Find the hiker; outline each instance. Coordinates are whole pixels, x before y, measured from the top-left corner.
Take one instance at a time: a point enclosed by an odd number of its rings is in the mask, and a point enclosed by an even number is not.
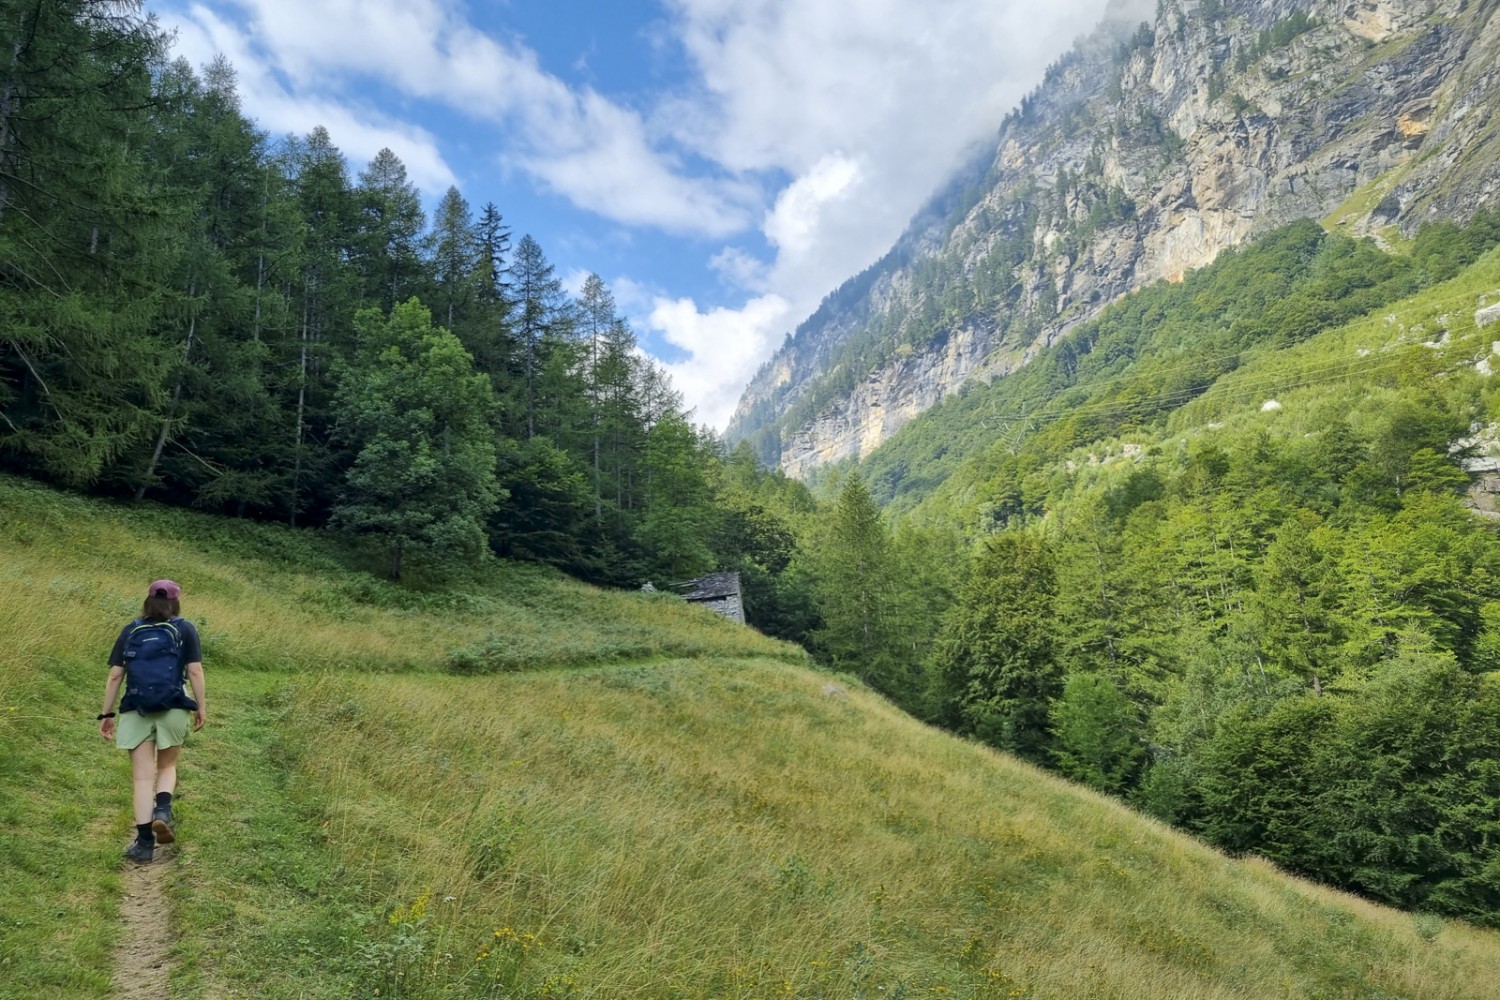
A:
[[[180,617],[181,586],[169,579],[151,583],[139,618],[124,626],[109,657],[109,669],[100,721],[100,735],[130,753],[133,779],[136,839],[125,852],[126,859],[143,863],[152,861],[155,845],[174,842],[172,807],[179,754],[191,728],[198,732],[206,722],[206,703],[199,637],[193,624]],[[116,715],[113,705],[123,682],[125,691]],[[192,698],[185,692],[185,682],[192,684]]]

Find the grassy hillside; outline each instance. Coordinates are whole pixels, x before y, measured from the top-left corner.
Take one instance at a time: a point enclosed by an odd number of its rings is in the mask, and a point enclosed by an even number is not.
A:
[[[128,815],[127,763],[93,729],[105,647],[145,579],[170,572],[186,586],[188,613],[203,623],[212,719],[186,756],[179,811],[182,843],[165,878],[173,916],[173,997],[1152,997],[1485,997],[1500,971],[1500,936],[1389,910],[1289,879],[1263,864],[1232,861],[1100,797],[917,723],[870,693],[808,669],[800,653],[669,600],[598,592],[528,568],[498,565],[462,578],[428,576],[408,590],[377,583],[355,556],[301,534],[168,512],[112,508],[0,479],[0,580],[13,596],[0,611],[0,864],[0,996],[108,996]]]

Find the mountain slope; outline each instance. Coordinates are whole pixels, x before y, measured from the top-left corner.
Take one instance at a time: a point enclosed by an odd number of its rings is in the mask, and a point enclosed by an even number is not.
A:
[[[1376,313],[1378,327],[1391,307],[1416,316],[1410,327],[1448,330],[1448,350],[1468,349],[1476,362],[1485,347],[1471,316],[1500,289],[1500,270],[1485,249],[1500,241],[1500,214],[1486,213],[1465,229],[1432,227],[1398,255],[1324,231],[1309,221],[1294,223],[1222,256],[1177,284],[1159,283],[1113,306],[1040,351],[1025,369],[986,385],[970,385],[912,421],[902,432],[864,457],[858,466],[883,506],[902,514],[935,497],[933,506],[972,524],[972,503],[1014,494],[1023,479],[1044,464],[1056,471],[1077,447],[1122,436],[1151,441],[1149,428],[1183,424],[1176,412],[1244,368],[1254,371],[1285,365],[1282,353],[1337,330],[1345,322]],[[1353,392],[1370,388],[1368,365],[1346,351],[1325,358],[1327,376],[1349,383]],[[1282,383],[1259,383],[1266,397],[1297,386],[1295,376]],[[1001,521],[1020,510],[995,509]]]
[[[1496,201],[1500,161],[1491,109],[1500,83],[1500,26],[1493,3],[1283,0],[1273,3],[1163,1],[1150,25],[1107,25],[1049,70],[1045,82],[1002,126],[995,145],[926,210],[882,261],[834,293],[751,382],[728,432],[751,440],[762,457],[800,476],[820,464],[868,453],[912,419],[972,379],[993,379],[1024,365],[1038,350],[1121,295],[1165,277],[1174,281],[1231,247],[1295,219],[1314,218],[1350,234],[1410,233],[1427,220],[1464,219]]]
[[[120,933],[116,852],[125,835],[129,783],[122,756],[96,743],[91,717],[101,674],[97,653],[150,565],[181,575],[206,640],[213,717],[184,760],[178,851],[162,878],[173,913],[172,996],[854,997],[1484,997],[1500,971],[1500,938],[1491,932],[1385,909],[1284,877],[1264,863],[1233,861],[1105,799],[916,722],[870,692],[804,668],[794,652],[669,601],[605,594],[522,569],[502,567],[405,591],[380,587],[333,546],[301,534],[175,512],[118,511],[7,480],[0,483],[0,560],[10,592],[0,664],[3,899],[0,996],[107,996],[110,946]],[[532,625],[534,663],[587,660],[575,636],[601,619],[679,654],[651,661],[461,677],[431,669],[480,669],[442,649],[499,623]]]

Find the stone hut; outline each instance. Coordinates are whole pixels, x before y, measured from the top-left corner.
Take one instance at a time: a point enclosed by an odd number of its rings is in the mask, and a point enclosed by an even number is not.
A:
[[[743,624],[745,620],[739,573],[735,570],[709,574],[691,581],[675,585],[673,589],[689,602],[699,604],[733,621]]]

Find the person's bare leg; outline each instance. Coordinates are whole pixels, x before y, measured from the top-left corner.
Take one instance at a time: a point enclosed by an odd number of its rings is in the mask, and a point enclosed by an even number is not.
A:
[[[156,756],[156,776],[155,787],[157,794],[175,792],[179,746],[160,749]],[[175,833],[172,826],[170,806],[154,806],[151,821],[156,844],[169,844],[175,841]]]
[[[151,823],[155,788],[157,777],[156,745],[154,740],[146,740],[130,751],[134,791],[133,796],[134,818],[137,826]]]
[[[175,788],[177,781],[177,766],[178,758],[181,746],[168,747],[157,752],[155,760],[156,775],[155,784],[155,792],[175,793]]]

